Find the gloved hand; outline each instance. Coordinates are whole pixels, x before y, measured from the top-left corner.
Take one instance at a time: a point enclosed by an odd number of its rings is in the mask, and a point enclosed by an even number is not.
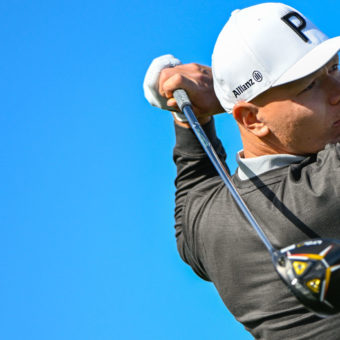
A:
[[[193,109],[198,120],[202,123],[206,122],[210,120],[210,116],[224,111],[219,102],[215,94],[213,86],[213,81],[211,69],[209,66],[200,65],[195,63],[183,64],[172,55],[164,55],[153,60],[146,74],[143,86],[146,99],[152,105],[172,112],[176,120],[180,122],[187,122],[185,115],[179,112],[179,109],[173,96],[173,91],[180,88],[186,91],[191,101]]]
[[[181,61],[176,58],[171,54],[167,54],[154,59],[150,65],[147,71],[145,76],[143,85],[145,98],[147,99],[150,104],[159,108],[170,111],[174,111],[174,108],[167,105],[167,101],[168,99],[160,95],[159,90],[159,78],[160,74],[163,69],[173,67],[182,64]]]

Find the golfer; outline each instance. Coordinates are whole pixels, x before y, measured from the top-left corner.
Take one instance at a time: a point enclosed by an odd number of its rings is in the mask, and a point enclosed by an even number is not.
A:
[[[176,138],[174,161],[177,166],[175,224],[178,249],[181,256],[202,279],[213,282],[226,306],[240,323],[257,339],[276,340],[315,339],[340,340],[340,315],[322,318],[307,310],[294,296],[280,279],[273,267],[268,251],[241,212],[211,163],[184,117],[179,114],[173,95],[175,89],[182,88],[186,90],[193,104],[195,113],[220,158],[225,162],[226,154],[215,132],[213,115],[222,112],[231,113],[239,126],[243,148],[237,155],[238,169],[231,179],[274,247],[278,249],[312,238],[340,238],[340,76],[337,54],[340,48],[340,37],[330,39],[301,13],[285,4],[265,3],[240,10],[234,11],[217,39],[212,58],[212,68],[195,64],[182,65],[177,59],[169,55],[155,59],[147,72],[144,84],[145,95],[151,104],[174,112]]]

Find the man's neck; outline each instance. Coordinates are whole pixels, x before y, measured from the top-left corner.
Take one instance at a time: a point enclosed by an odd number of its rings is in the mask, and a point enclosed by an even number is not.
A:
[[[244,150],[243,154],[244,158],[252,158],[266,155],[285,154],[291,154],[286,150],[282,148],[272,147],[272,146],[261,141],[257,140],[258,141],[246,142],[248,141],[243,141],[243,150]]]
[[[295,155],[282,145],[276,137],[272,135],[264,137],[265,138],[260,138],[253,134],[240,128],[241,133],[241,137],[243,145],[244,154],[244,158],[251,158],[268,155],[285,154],[290,154]]]

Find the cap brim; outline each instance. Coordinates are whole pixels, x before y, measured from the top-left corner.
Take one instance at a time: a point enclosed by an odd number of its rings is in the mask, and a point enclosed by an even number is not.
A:
[[[315,72],[323,66],[330,60],[339,52],[340,48],[340,36],[330,39],[326,40],[313,49],[302,58],[275,81],[271,86],[277,86],[291,82],[300,79],[309,75]]]

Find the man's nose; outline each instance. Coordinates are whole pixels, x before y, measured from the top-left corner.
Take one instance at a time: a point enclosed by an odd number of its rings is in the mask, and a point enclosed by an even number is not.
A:
[[[340,103],[340,71],[337,71],[337,75],[333,77],[331,77],[330,92],[329,101],[331,105],[336,105]]]

